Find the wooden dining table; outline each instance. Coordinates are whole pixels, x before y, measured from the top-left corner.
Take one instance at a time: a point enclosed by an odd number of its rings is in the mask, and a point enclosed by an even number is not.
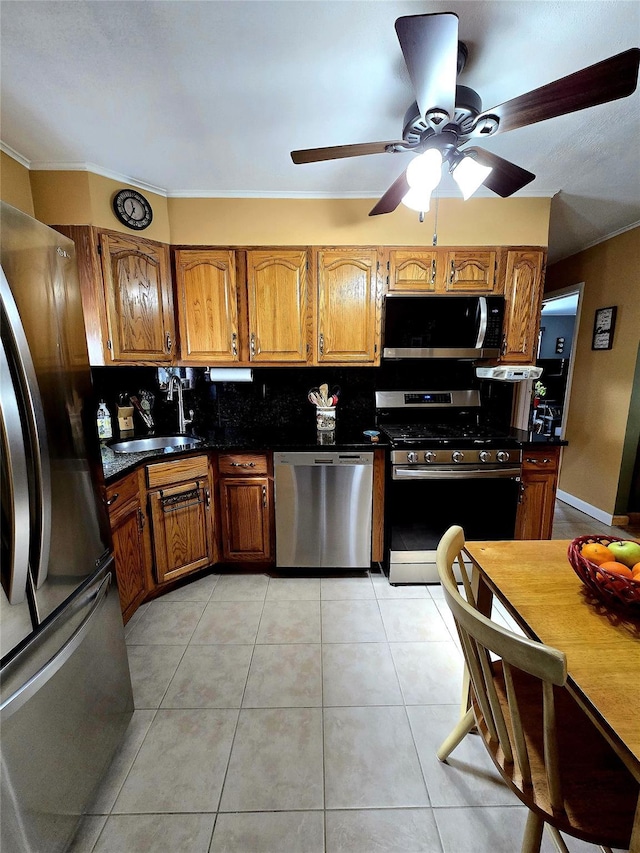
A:
[[[567,687],[580,705],[602,732],[636,779],[640,782],[640,616],[618,611],[602,603],[587,589],[571,567],[566,553],[571,540],[528,540],[524,541],[485,541],[467,542],[465,549],[473,563],[472,578],[479,609],[487,615],[491,614],[493,595],[503,604],[527,636],[559,649],[566,654],[568,676]],[[630,853],[640,853],[640,795],[631,840]]]

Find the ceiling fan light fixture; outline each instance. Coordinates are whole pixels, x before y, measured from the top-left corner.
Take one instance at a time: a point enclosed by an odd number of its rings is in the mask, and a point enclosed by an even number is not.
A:
[[[470,155],[465,155],[455,166],[452,171],[453,177],[462,193],[464,201],[470,198],[480,187],[492,171],[492,167],[482,165]]]
[[[431,196],[431,191],[430,189],[425,192],[423,192],[421,188],[411,187],[407,193],[403,196],[402,201],[404,205],[417,212],[422,213],[429,211]]]
[[[406,181],[410,188],[401,201],[411,209],[420,212],[425,212],[429,210],[431,194],[440,182],[442,171],[443,158],[441,152],[435,148],[431,148],[413,158],[406,170]]]
[[[441,178],[441,173],[443,160],[440,151],[435,148],[431,148],[413,158],[409,164],[406,171],[406,176],[407,182],[411,188],[420,189],[421,192],[431,192],[438,184]]]

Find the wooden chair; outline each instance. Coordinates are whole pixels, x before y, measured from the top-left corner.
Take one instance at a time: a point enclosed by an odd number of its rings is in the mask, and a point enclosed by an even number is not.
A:
[[[638,784],[616,753],[566,689],[567,670],[565,653],[520,636],[493,622],[477,610],[472,588],[461,556],[465,542],[463,529],[454,525],[443,535],[437,550],[437,566],[444,593],[456,623],[471,684],[471,707],[438,750],[437,757],[443,762],[475,725],[505,783],[529,809],[521,853],[539,853],[545,823],[561,853],[569,853],[559,831],[602,847],[606,851],[611,847],[628,848],[638,796]],[[459,592],[452,568],[456,560],[461,569],[466,599]]]

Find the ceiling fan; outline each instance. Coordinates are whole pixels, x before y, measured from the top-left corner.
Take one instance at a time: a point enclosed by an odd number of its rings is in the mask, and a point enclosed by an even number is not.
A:
[[[484,149],[475,147],[463,148],[471,140],[478,140],[631,95],[636,89],[640,56],[640,49],[633,48],[487,110],[483,110],[480,98],[473,89],[456,84],[456,77],[463,70],[467,56],[466,44],[458,41],[458,16],[452,12],[399,17],[395,27],[417,101],[406,112],[401,140],[354,144],[291,151],[292,162],[299,164],[373,154],[409,152],[417,155],[370,211],[369,216],[393,212],[401,202],[422,213],[428,210],[431,193],[440,180],[443,163],[447,166],[466,199],[482,185],[502,197],[509,197],[535,179],[534,174]]]

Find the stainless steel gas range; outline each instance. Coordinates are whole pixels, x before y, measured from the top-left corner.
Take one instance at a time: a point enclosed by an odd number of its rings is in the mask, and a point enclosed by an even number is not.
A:
[[[390,439],[391,447],[385,506],[385,561],[390,583],[438,583],[435,554],[439,539],[451,524],[461,524],[468,539],[508,539],[513,537],[520,490],[522,450],[508,429],[492,425],[481,408],[479,391],[470,390],[408,391],[376,391],[376,417],[378,428]]]

